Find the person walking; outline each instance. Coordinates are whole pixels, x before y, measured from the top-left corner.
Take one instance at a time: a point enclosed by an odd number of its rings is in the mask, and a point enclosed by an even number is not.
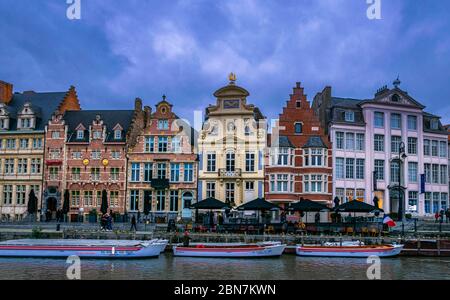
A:
[[[446,219],[446,223],[449,223],[450,219],[450,208],[447,208],[446,213],[445,211]]]
[[[439,214],[439,222],[442,223],[444,222],[444,216],[445,214],[444,209],[441,209],[441,210]]]
[[[110,214],[107,215],[106,224],[106,228],[108,231],[112,231],[112,215]]]
[[[189,245],[191,237],[189,235],[189,231],[186,230],[184,233],[183,240],[183,246],[185,247],[189,247]]]
[[[435,216],[435,223],[438,223],[439,217],[439,213],[440,212],[436,211]]]
[[[134,228],[134,231],[137,231],[137,226],[136,217],[137,216],[133,215],[131,221],[131,226],[130,231],[133,231]]]
[[[106,229],[106,218],[107,218],[106,214],[103,214],[101,218],[101,231],[105,231]]]

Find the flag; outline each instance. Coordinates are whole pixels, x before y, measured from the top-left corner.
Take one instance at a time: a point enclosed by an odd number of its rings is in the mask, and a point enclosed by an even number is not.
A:
[[[396,223],[388,216],[386,216],[383,221],[383,225],[384,224],[388,225],[388,227],[395,227],[396,225]]]

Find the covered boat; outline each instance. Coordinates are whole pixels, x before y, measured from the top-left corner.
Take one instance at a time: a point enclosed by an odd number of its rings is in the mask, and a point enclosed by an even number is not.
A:
[[[164,240],[137,241],[125,240],[68,240],[70,239],[54,240],[24,239],[22,240],[13,240],[0,243],[0,257],[60,257],[77,256],[81,258],[139,258],[158,257],[165,248],[168,241]]]
[[[270,257],[281,256],[286,246],[276,242],[268,242],[264,243],[250,244],[228,243],[222,243],[194,244],[187,247],[186,246],[178,245],[173,247],[173,252],[174,256],[193,257],[202,257],[243,258]]]
[[[363,257],[363,258],[371,256],[386,257],[391,257],[399,255],[403,248],[403,245],[364,245],[348,244],[340,246],[339,245],[309,246],[304,246],[298,245],[296,248],[296,254],[300,256],[308,256],[331,257]]]

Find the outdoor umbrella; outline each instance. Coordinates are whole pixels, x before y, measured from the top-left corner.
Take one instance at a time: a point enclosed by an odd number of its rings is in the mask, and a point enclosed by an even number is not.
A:
[[[100,211],[103,213],[101,214],[106,214],[108,209],[108,203],[107,194],[106,190],[103,190],[102,193],[102,199]]]
[[[67,215],[70,209],[70,197],[69,190],[66,189],[64,195],[64,199],[62,211],[65,217],[67,217]]]
[[[36,197],[33,189],[32,189],[29,194],[28,205],[27,210],[30,215],[34,215],[37,211],[37,197]]]
[[[212,210],[230,209],[230,205],[217,199],[213,198],[208,198],[204,200],[203,200],[192,205],[191,208],[196,209],[206,210],[210,210],[210,217],[209,222],[211,226],[213,222],[212,217]]]
[[[258,211],[258,220],[259,218],[259,211],[274,210],[281,210],[281,207],[265,200],[266,199],[261,198],[257,198],[257,199],[251,201],[237,207],[238,210],[257,211]]]
[[[377,211],[379,211],[383,212],[383,210],[378,208],[374,206],[360,201],[354,200],[349,202],[348,202],[338,206],[336,209],[337,211],[350,212],[356,212],[367,213]]]
[[[307,212],[318,212],[330,209],[327,206],[317,202],[306,199],[300,198],[302,199],[298,202],[290,204],[289,209],[290,210],[294,211]],[[308,215],[306,213],[306,224],[307,222],[307,217]]]

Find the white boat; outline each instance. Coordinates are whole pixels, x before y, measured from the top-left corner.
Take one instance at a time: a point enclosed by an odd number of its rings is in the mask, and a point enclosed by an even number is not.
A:
[[[134,258],[141,258],[158,257],[167,245],[167,241],[161,240],[142,241],[122,240],[68,240],[54,240],[24,239],[22,240],[13,240],[4,242],[0,242],[0,257],[60,257],[77,256],[81,258],[106,258],[110,259],[115,258],[125,259]]]
[[[306,245],[305,246],[297,245],[296,250],[296,254],[300,256],[332,257],[354,257],[365,258],[370,256],[387,257],[391,257],[399,255],[403,248],[403,245],[356,245],[345,245],[341,246],[337,245],[325,246],[327,245],[322,246]]]
[[[191,257],[211,257],[234,258],[246,258],[269,257],[281,256],[286,246],[278,242],[266,242],[262,243],[252,244],[230,243],[217,243],[197,244],[193,244],[187,247],[180,245],[173,246],[173,252],[174,256]]]

